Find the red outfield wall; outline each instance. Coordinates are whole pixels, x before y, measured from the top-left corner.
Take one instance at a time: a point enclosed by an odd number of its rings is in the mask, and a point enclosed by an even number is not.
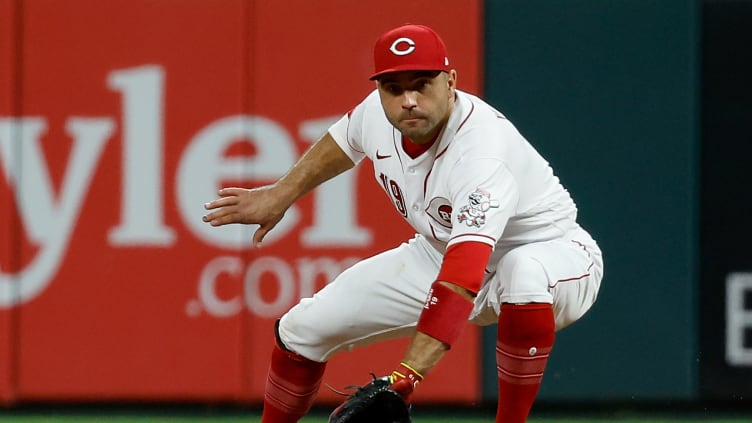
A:
[[[203,203],[214,198],[217,188],[231,184],[254,186],[276,179],[339,117],[374,88],[369,80],[372,44],[381,31],[404,22],[427,23],[443,34],[459,73],[459,88],[476,93],[480,88],[480,1],[467,2],[462,9],[436,6],[435,1],[296,1],[112,0],[106,1],[0,0],[0,327],[0,402],[11,405],[19,401],[219,401],[258,402],[262,396],[274,320],[302,297],[310,295],[351,262],[391,247],[412,235],[375,183],[367,163],[302,198],[257,251],[249,249],[252,227],[211,228],[202,223]],[[420,401],[471,402],[480,398],[479,330],[468,325],[462,339],[421,388]],[[368,381],[369,372],[389,372],[401,357],[406,342],[397,342],[339,355],[332,360],[324,382],[336,387]],[[324,388],[320,401],[332,402],[340,398]]]
[[[13,82],[17,80],[15,61],[16,54],[15,31],[15,9],[11,0],[0,0],[0,122],[16,113],[18,92]],[[18,221],[15,208],[9,206],[15,203],[3,170],[0,174],[0,279],[0,296],[6,298],[14,296],[14,289],[17,285],[14,281],[13,269],[17,269],[18,229],[14,223]],[[6,305],[0,307],[0,404],[12,402],[15,398],[16,372],[15,368],[18,333],[16,325],[19,307],[10,307]],[[15,155],[16,144],[8,141],[0,141],[0,156]],[[0,140],[11,137],[7,130],[0,128]],[[0,162],[0,166],[5,169],[4,162]]]

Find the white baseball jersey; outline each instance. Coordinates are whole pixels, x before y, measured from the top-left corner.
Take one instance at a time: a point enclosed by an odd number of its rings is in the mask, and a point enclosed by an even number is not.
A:
[[[418,233],[414,238],[394,248],[363,260],[344,271],[313,297],[303,299],[281,318],[278,333],[285,346],[312,360],[325,361],[338,352],[389,339],[412,336],[430,288],[440,269],[447,246],[462,241],[478,241],[494,247],[469,320],[478,325],[496,324],[503,303],[552,303],[557,330],[565,327],[580,318],[595,302],[603,273],[601,250],[587,232],[576,223],[577,208],[546,162],[503,115],[475,96],[459,91],[448,123],[430,149],[413,159],[403,150],[401,133],[388,122],[375,90],[349,114],[334,124],[328,131],[342,149],[356,164],[367,156],[373,161],[376,178],[398,210]]]
[[[457,91],[456,101],[447,125],[429,150],[414,159],[403,151],[401,133],[389,123],[381,106],[378,91],[374,90],[366,99],[330,128],[329,132],[348,156],[356,163],[366,157],[373,161],[376,178],[397,209],[417,232],[423,235],[441,252],[454,243],[466,241],[476,241],[492,245],[496,250],[489,263],[495,263],[504,252],[517,245],[554,239],[575,228],[577,209],[569,194],[562,186],[549,165],[502,114],[476,96]]]

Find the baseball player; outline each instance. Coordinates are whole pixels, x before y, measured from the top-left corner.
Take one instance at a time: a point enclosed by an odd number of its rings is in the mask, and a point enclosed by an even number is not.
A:
[[[415,237],[396,247],[353,265],[311,298],[304,298],[276,322],[276,340],[267,380],[262,423],[297,422],[312,406],[329,359],[339,352],[398,337],[412,337],[403,359],[387,377],[392,389],[409,401],[413,391],[455,342],[467,321],[479,325],[498,324],[496,351],[499,390],[497,422],[520,423],[526,420],[538,391],[556,332],[580,318],[595,302],[603,272],[602,253],[594,240],[577,222],[577,207],[548,164],[504,115],[480,99],[457,89],[458,77],[441,38],[430,27],[408,24],[389,30],[377,40],[374,50],[375,70],[371,77],[377,88],[337,122],[275,183],[255,189],[225,188],[205,208],[209,211],[203,220],[213,226],[237,223],[259,225],[252,239],[257,246],[298,198],[333,177],[352,168],[366,157],[373,162],[374,177],[396,209],[416,231]]]

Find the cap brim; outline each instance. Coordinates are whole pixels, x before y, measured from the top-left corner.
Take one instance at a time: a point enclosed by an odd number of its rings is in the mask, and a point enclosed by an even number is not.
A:
[[[421,66],[410,65],[401,66],[395,67],[388,69],[372,74],[369,78],[369,80],[375,80],[379,78],[384,75],[392,73],[400,72],[413,71],[442,71],[447,72],[450,70],[447,68],[428,68]]]

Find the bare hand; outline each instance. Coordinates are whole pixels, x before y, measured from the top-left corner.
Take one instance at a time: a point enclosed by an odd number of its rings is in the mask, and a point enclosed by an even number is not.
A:
[[[219,191],[220,198],[205,204],[205,209],[214,211],[203,216],[203,221],[215,227],[230,224],[256,224],[260,225],[253,235],[253,247],[258,246],[266,235],[282,218],[289,205],[280,201],[281,196],[275,195],[273,187],[268,186],[254,189],[234,188],[224,188]]]

